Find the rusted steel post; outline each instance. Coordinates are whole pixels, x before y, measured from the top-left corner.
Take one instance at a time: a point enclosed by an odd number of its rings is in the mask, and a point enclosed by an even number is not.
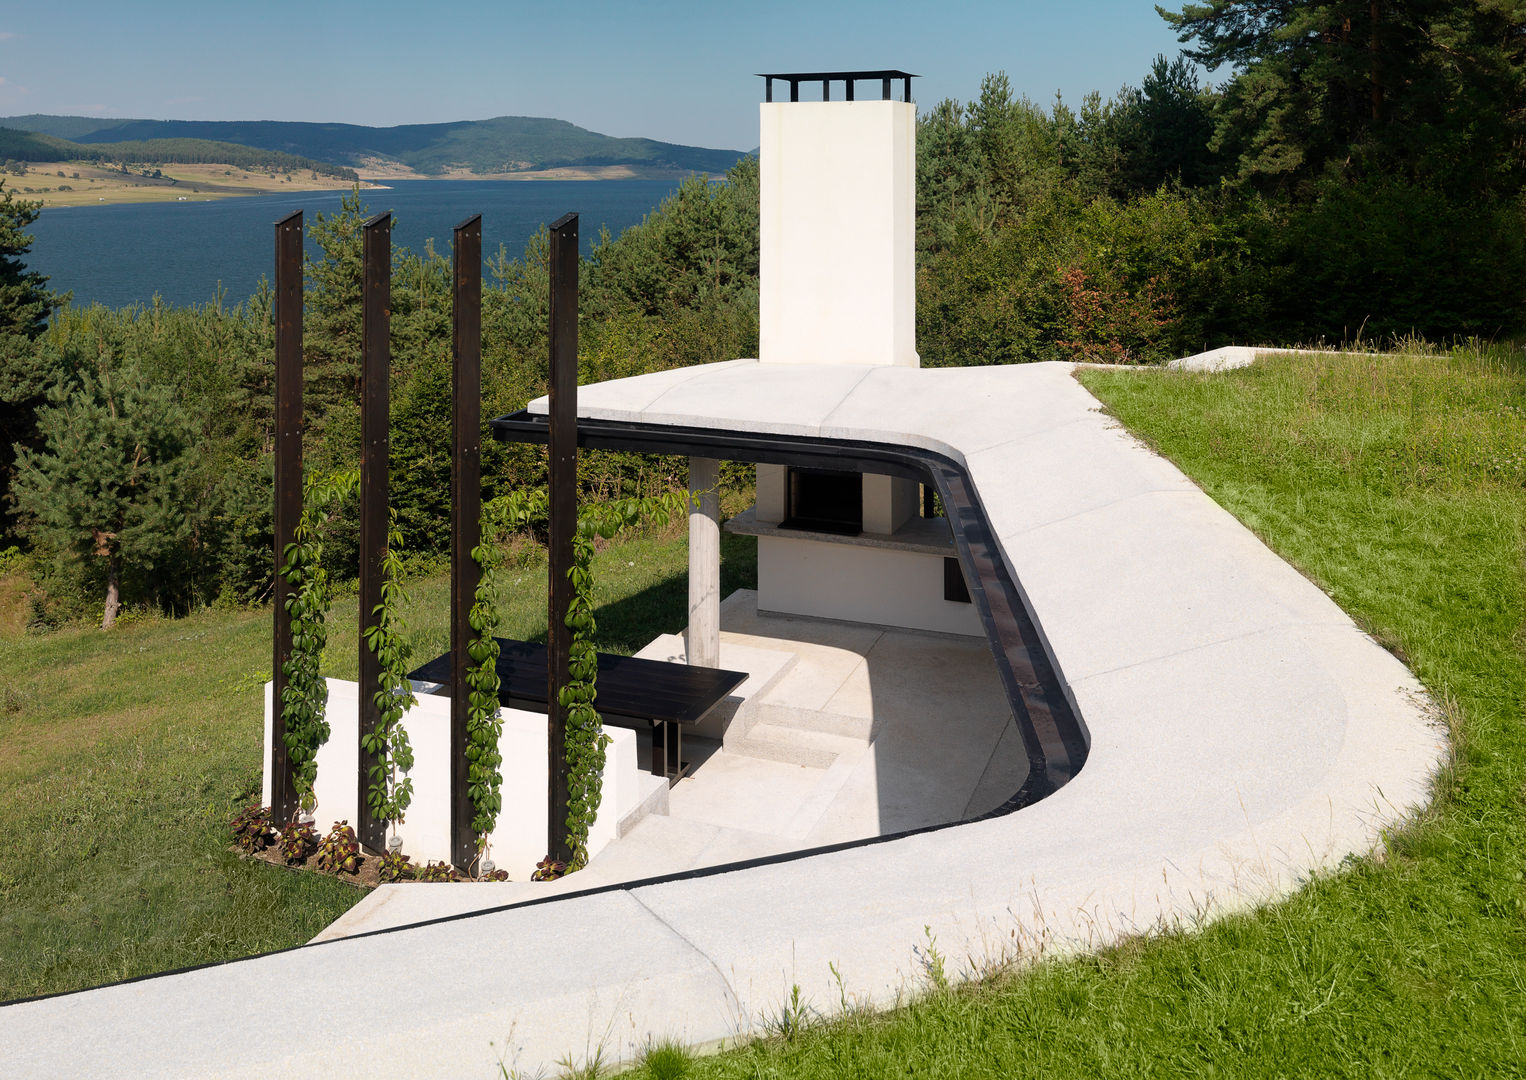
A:
[[[368,645],[365,632],[375,625],[382,592],[382,565],[388,543],[389,507],[388,463],[389,459],[390,337],[391,214],[380,214],[365,222],[363,229],[362,331],[362,363],[359,597],[359,686],[357,839],[365,848],[378,853],[385,849],[387,820],[373,813],[368,798],[373,769],[380,764],[378,756],[365,751],[365,736],[381,722],[381,711],[376,702],[381,663]]]
[[[466,680],[470,659],[466,649],[473,634],[469,618],[481,572],[471,555],[481,541],[480,507],[481,371],[481,216],[476,214],[454,229],[453,260],[453,446],[451,549],[451,712],[450,735],[451,787],[451,862],[466,869],[476,856],[476,835],[472,827],[474,809],[470,798],[467,754],[470,686]]]
[[[285,607],[292,590],[280,572],[285,563],[286,547],[294,542],[302,505],[302,410],[303,214],[298,210],[275,224],[275,400],[274,557],[275,563],[273,657],[272,665],[271,800],[274,820],[285,823],[297,812],[297,797],[285,739],[283,700],[288,681],[284,668],[290,658],[292,646],[291,618]]]
[[[568,685],[572,631],[565,623],[573,593],[569,575],[573,562],[573,542],[577,525],[577,444],[576,417],[578,330],[578,215],[570,212],[551,225],[549,254],[550,298],[549,472],[548,733],[548,853],[551,858],[567,862],[571,857],[566,825],[569,797],[565,741],[567,709],[560,704],[560,692]]]

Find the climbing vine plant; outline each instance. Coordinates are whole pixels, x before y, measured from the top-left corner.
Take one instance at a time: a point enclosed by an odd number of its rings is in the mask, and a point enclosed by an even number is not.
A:
[[[481,572],[467,620],[473,634],[467,644],[469,664],[467,669],[468,707],[467,725],[468,795],[474,808],[473,827],[479,861],[485,852],[486,838],[494,829],[502,806],[499,740],[502,734],[497,667],[500,648],[494,635],[501,621],[497,607],[496,550],[493,540],[497,533],[516,531],[527,527],[537,516],[544,516],[546,501],[545,492],[520,492],[484,503],[481,513],[482,542],[469,553]]]
[[[285,743],[301,810],[311,811],[315,805],[316,753],[327,740],[331,729],[326,720],[327,686],[319,671],[327,637],[326,618],[331,599],[326,572],[321,565],[323,549],[321,527],[334,507],[356,491],[360,479],[357,470],[310,478],[304,487],[303,509],[291,543],[286,546],[279,572],[293,590],[284,604],[290,618],[292,643],[290,653],[282,668],[287,681],[280,704],[285,730]]]
[[[662,496],[614,500],[581,508],[573,545],[573,564],[568,573],[574,590],[565,621],[572,631],[568,684],[559,696],[567,711],[565,744],[568,776],[567,846],[573,856],[568,869],[574,871],[586,865],[588,832],[596,817],[602,799],[602,777],[610,738],[603,733],[602,722],[595,708],[597,660],[594,639],[597,627],[594,611],[592,560],[596,552],[596,538],[607,539],[645,520],[662,527],[686,506],[686,495],[670,491]]]
[[[412,779],[408,775],[415,760],[402,717],[417,701],[407,674],[412,650],[405,637],[402,610],[408,599],[402,585],[401,534],[397,528],[395,510],[391,512],[386,548],[383,555],[380,601],[373,609],[374,622],[364,632],[366,644],[378,661],[378,676],[373,698],[378,710],[378,719],[371,731],[362,734],[362,747],[377,760],[368,773],[367,803],[374,815],[394,824],[402,822],[412,797]]]
[[[687,496],[679,491],[658,496],[617,500],[581,507],[573,544],[573,563],[568,575],[574,589],[565,622],[572,631],[568,685],[561,691],[560,702],[567,710],[565,751],[568,773],[567,845],[573,855],[569,871],[586,866],[588,834],[602,800],[602,777],[609,738],[604,734],[597,708],[593,559],[599,539],[607,539],[645,520],[662,527],[687,508]],[[468,751],[473,802],[479,814],[474,824],[480,839],[493,827],[500,806],[497,740],[502,728],[497,711],[496,643],[491,638],[498,622],[491,587],[480,586],[473,609],[473,638],[467,649],[474,665],[469,680],[472,691]],[[483,509],[484,537],[495,531],[514,531],[546,519],[548,500],[545,491],[518,492],[492,500]],[[483,558],[473,555],[484,568],[483,583],[489,583],[487,551]]]

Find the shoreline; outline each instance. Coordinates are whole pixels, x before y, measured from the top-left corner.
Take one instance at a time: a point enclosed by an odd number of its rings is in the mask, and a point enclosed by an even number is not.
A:
[[[43,210],[77,209],[86,207],[178,202],[196,203],[301,192],[350,191],[358,182],[346,181],[314,182],[306,180],[253,187],[235,187],[184,174],[176,177],[165,176],[162,182],[133,183],[129,185],[66,190],[66,198],[58,199],[58,187],[28,192],[14,182],[31,177],[6,177],[5,191],[14,192],[17,198],[41,203]],[[593,182],[616,180],[662,180],[678,182],[696,174],[714,182],[724,175],[686,170],[616,165],[581,168],[572,167],[484,174],[455,170],[429,175],[403,169],[369,170],[360,174],[358,186],[362,192],[391,190],[393,181],[496,181],[531,182],[551,180]],[[90,180],[121,184],[121,174],[103,175],[107,170],[90,170],[99,173]],[[88,197],[96,191],[104,192],[92,201]],[[39,163],[39,171],[44,164],[51,171],[54,163]],[[224,168],[220,166],[205,166],[207,170]],[[55,176],[43,174],[51,182]],[[78,183],[79,175],[69,178]]]

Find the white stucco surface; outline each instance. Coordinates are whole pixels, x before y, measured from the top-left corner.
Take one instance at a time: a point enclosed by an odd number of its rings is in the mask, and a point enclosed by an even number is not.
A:
[[[531,1074],[603,1048],[605,1061],[628,1058],[652,1037],[702,1043],[752,1032],[798,988],[811,1007],[830,1014],[841,1000],[886,1004],[924,984],[919,957],[930,935],[960,973],[1007,960],[1104,946],[1122,936],[1183,924],[1282,895],[1349,853],[1370,851],[1385,830],[1423,804],[1446,743],[1420,686],[1399,662],[1365,636],[1330,600],[1163,460],[1111,423],[1063,364],[988,369],[812,368],[742,361],[582,388],[579,412],[586,417],[842,437],[932,448],[964,463],[1094,739],[1085,769],[1056,795],[1012,815],[779,863],[513,908],[0,1009],[7,1076],[499,1076],[499,1063]],[[249,1011],[263,1003],[319,1021],[271,1039],[250,1035]]]
[[[487,856],[515,880],[527,880],[545,854],[547,761],[545,713],[502,708],[499,747],[502,777],[499,825],[488,837]],[[413,781],[413,795],[404,820],[393,828],[414,865],[451,860],[449,740],[450,698],[420,691],[415,703],[401,719],[416,761],[407,776]],[[320,835],[341,819],[356,827],[359,817],[358,683],[327,678],[328,698],[325,714],[331,730],[327,741],[318,751],[313,815]],[[638,766],[636,731],[611,726],[602,781],[605,802],[589,831],[588,848],[592,856],[616,838],[620,821],[647,795]],[[271,683],[265,683],[263,805],[271,805]],[[415,684],[418,689],[436,684]]]
[[[916,105],[907,101],[867,100],[760,104],[760,239],[759,354],[763,363],[918,365],[915,338],[915,291]]]

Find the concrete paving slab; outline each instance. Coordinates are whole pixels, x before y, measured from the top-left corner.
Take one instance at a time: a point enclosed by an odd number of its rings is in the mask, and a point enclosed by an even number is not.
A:
[[[1143,449],[1137,440],[1100,412],[1089,412],[1071,422],[1037,433],[1031,433],[967,455],[967,467],[989,485],[1000,475],[1021,486],[1025,494],[1020,506],[1004,507],[1003,524],[1014,530],[1032,529],[1155,491],[1197,492],[1196,486],[1165,460]],[[1063,475],[1067,483],[1034,485],[1026,477]],[[1078,459],[1086,461],[1086,468],[1075,468]]]
[[[781,806],[790,806],[808,797],[820,779],[821,768],[743,757],[723,750],[710,758],[696,771],[694,784],[681,782],[670,791],[670,816],[698,819],[727,828],[756,829],[760,822],[776,821]]]
[[[713,1027],[730,994],[718,970],[632,896],[615,893],[564,901],[577,915],[557,929],[541,927],[537,907],[476,916],[471,923],[445,922],[402,933],[348,939],[232,964],[45,1001],[8,1006],[0,1015],[0,1036],[9,1077],[148,1076],[343,1076],[498,1075],[498,1068],[585,1058],[592,1050],[588,1032],[608,1032],[610,1042],[624,1042],[631,1030],[630,1016],[643,1014],[663,1000],[686,1000],[700,1026]],[[570,965],[565,959],[596,945],[583,928],[590,925],[618,926],[620,942],[647,953],[639,973],[627,968],[629,953],[616,948]],[[275,1038],[251,1032],[250,1008],[315,1020],[301,1026],[319,1035],[310,1044],[289,1024]],[[43,1014],[58,1014],[67,1026],[58,1039],[35,1040],[19,1036]],[[153,1022],[133,1021],[124,1038],[79,1037],[116,1032],[125,1019],[147,1015]]]
[[[822,437],[858,439],[865,430],[896,430],[904,434],[903,444],[946,453],[950,446],[940,433],[951,430],[958,431],[957,455],[967,455],[1012,439],[1015,433],[1038,434],[1074,421],[1067,387],[1059,381],[1032,384],[1020,398],[1011,393],[1011,381],[1003,376],[1003,368],[982,367],[919,369],[877,367],[819,424]]]
[[[1280,626],[1349,624],[1349,619],[1316,587],[1261,545],[1255,536],[1199,492],[1151,491],[1042,526],[999,534],[1009,562],[1016,567],[1042,565],[1053,568],[1047,573],[1025,573],[1020,580],[1030,602],[1041,613],[1042,631],[1062,661],[1066,678],[1073,684],[1094,674]],[[1111,628],[1105,635],[1096,632],[1104,623]]]
[[[709,365],[677,368],[647,373],[633,379],[621,380],[623,385],[618,395],[620,408],[633,416],[648,408],[664,395],[685,383],[729,367],[748,366],[750,361],[737,359],[717,362]],[[610,406],[609,395],[600,388],[612,384],[597,384],[579,388],[580,405],[596,406],[603,400]],[[533,414],[543,415],[547,413],[548,398],[542,397],[530,402],[527,408]]]
[[[998,741],[974,790],[960,815],[960,819],[970,819],[994,810],[1018,793],[1029,774],[1029,764],[1021,736],[1014,722],[1009,719],[1003,727]]]

